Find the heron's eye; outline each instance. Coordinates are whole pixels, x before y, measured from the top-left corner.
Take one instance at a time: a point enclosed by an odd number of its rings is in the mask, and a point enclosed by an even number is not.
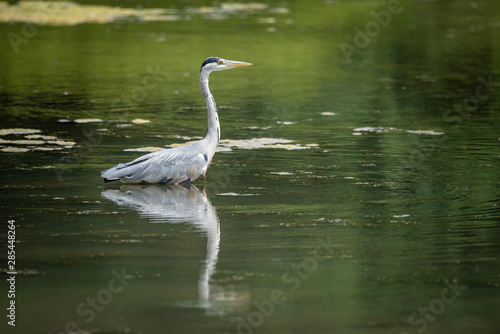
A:
[[[225,63],[225,61],[224,60],[220,60],[216,63],[219,65],[221,65]]]

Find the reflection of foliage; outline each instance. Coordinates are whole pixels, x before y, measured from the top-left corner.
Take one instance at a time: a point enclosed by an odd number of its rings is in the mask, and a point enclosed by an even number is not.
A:
[[[230,14],[255,13],[269,8],[266,4],[252,3],[224,3],[217,7],[211,7],[189,8],[182,12],[175,9],[154,8],[146,9],[126,8],[114,7],[102,5],[82,5],[69,1],[23,1],[11,6],[5,2],[0,2],[0,22],[29,22],[42,25],[74,25],[84,23],[108,23],[120,20],[157,21],[175,21],[185,19],[187,15],[200,14],[210,18],[220,19]],[[287,12],[279,8],[275,8],[272,12],[277,13]]]
[[[17,4],[10,6],[5,3],[1,3],[0,21],[7,22],[31,22],[36,24],[51,25],[72,25],[84,23],[108,23],[119,19],[130,18],[146,21],[175,20],[176,16],[170,14],[168,10],[164,9],[142,9],[124,8],[96,5],[82,5],[68,1],[22,1]]]

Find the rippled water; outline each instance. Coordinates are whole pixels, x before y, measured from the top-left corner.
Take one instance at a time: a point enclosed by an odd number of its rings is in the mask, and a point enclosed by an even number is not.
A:
[[[24,23],[0,23],[0,35],[25,37],[15,48],[8,38],[1,39],[0,68],[0,150],[2,177],[2,246],[7,239],[7,220],[16,220],[16,330],[3,323],[11,332],[42,333],[76,332],[123,333],[498,333],[499,323],[500,254],[499,107],[498,5],[491,2],[401,2],[401,8],[376,2],[291,2],[230,9],[217,4],[178,3],[168,7],[169,20],[130,18],[71,25],[38,25],[35,31]],[[222,141],[206,177],[190,187],[102,185],[99,171],[153,150],[195,140],[206,134],[206,109],[197,84],[199,65],[209,55],[254,63],[253,67],[211,74],[210,85],[220,110]],[[377,28],[373,21],[385,23],[364,38],[354,29]],[[164,4],[152,1],[143,8],[161,8]],[[8,272],[5,260],[1,272]]]

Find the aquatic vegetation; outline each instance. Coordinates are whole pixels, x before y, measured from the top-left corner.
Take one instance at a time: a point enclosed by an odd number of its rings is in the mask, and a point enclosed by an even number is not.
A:
[[[24,137],[28,139],[35,139],[52,140],[57,140],[57,137],[55,136],[36,135],[28,135]]]
[[[231,140],[229,139],[220,141],[218,149],[225,151],[231,151],[232,148],[241,149],[256,149],[263,148],[280,149],[293,150],[302,149],[306,149],[319,146],[316,144],[296,144],[293,140],[278,138],[254,138],[246,140]]]
[[[407,133],[423,135],[442,135],[445,133],[435,131],[433,130],[409,130],[401,129],[390,127],[361,127],[353,129],[353,135],[360,135],[364,132],[381,133],[387,133],[392,132]]]
[[[287,172],[269,172],[269,174],[279,175],[283,176],[284,175],[294,175],[293,173]]]
[[[9,129],[0,129],[0,136],[16,136],[16,139],[6,139],[0,138],[0,149],[2,152],[15,153],[20,153],[32,151],[60,151],[71,148],[76,145],[76,142],[69,140],[63,140],[51,135],[36,134],[43,132],[38,129],[14,128]],[[24,138],[20,140],[19,135],[24,135]],[[16,146],[3,146],[7,144]]]
[[[144,124],[152,122],[150,120],[140,119],[138,118],[131,121],[131,122],[135,124]]]
[[[30,134],[39,133],[42,131],[37,129],[16,128],[9,128],[7,129],[0,129],[0,136],[2,136],[14,134]]]
[[[170,21],[189,20],[191,15],[200,15],[208,19],[223,19],[231,15],[251,14],[267,10],[271,13],[285,14],[290,11],[286,8],[270,8],[266,3],[223,3],[218,6],[207,7],[207,6],[187,8],[183,10],[160,8],[125,8],[102,5],[84,5],[69,1],[21,1],[12,5],[3,1],[0,4],[0,22],[28,22],[39,25],[74,25],[86,23],[93,23],[102,24],[125,20],[134,21]]]
[[[156,147],[142,147],[138,148],[124,149],[124,151],[131,152],[154,152],[162,150],[164,148]]]
[[[7,143],[11,144],[26,145],[40,145],[45,143],[45,141],[37,140],[28,140],[30,139],[24,140],[5,140],[0,138],[0,144],[7,144]]]
[[[232,192],[228,192],[226,193],[219,193],[218,196],[256,196],[256,194],[243,194]]]
[[[3,147],[0,149],[2,152],[13,153],[26,152],[30,150],[26,148],[13,147],[7,146],[9,147]]]
[[[75,119],[74,122],[77,123],[90,123],[103,122],[103,120],[101,119]]]
[[[5,2],[1,2],[0,22],[29,22],[42,25],[73,25],[85,23],[109,23],[122,19],[133,19],[147,21],[169,21],[179,19],[175,16],[171,16],[168,9],[145,9],[123,8],[100,5],[81,5],[77,3],[69,1],[20,1],[18,4],[10,5]]]
[[[283,149],[290,150],[307,149],[320,146],[317,144],[299,144],[294,142],[293,140],[277,138],[254,138],[246,140],[231,140],[229,139],[221,140],[217,148],[217,152],[226,152],[231,151],[234,149]],[[159,147],[141,147],[139,148],[126,149],[123,151],[150,152],[154,152],[163,149]],[[190,141],[185,143],[175,143],[170,145],[171,148],[187,145],[192,143],[195,141]]]

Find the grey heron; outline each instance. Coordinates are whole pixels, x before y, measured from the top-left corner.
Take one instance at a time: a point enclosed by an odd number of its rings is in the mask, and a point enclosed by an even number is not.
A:
[[[125,183],[152,183],[175,184],[189,184],[207,171],[220,139],[220,127],[216,104],[209,88],[209,76],[211,72],[252,65],[251,63],[227,60],[217,57],[209,57],[202,64],[199,75],[199,84],[207,105],[208,123],[208,131],[204,138],[188,145],[163,150],[147,154],[127,163],[121,163],[109,169],[102,171],[101,176],[104,182],[110,182],[118,180]]]

